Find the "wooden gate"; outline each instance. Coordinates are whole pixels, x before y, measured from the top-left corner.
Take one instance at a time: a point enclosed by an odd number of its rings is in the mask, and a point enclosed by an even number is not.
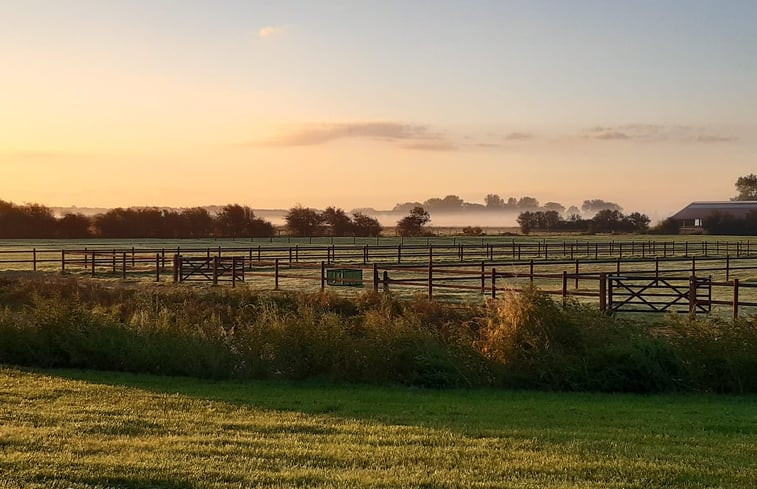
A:
[[[615,312],[687,312],[691,314],[702,313],[709,313],[711,309],[711,278],[693,277],[626,276],[612,275],[607,277],[608,310]]]
[[[174,258],[174,282],[199,281],[209,281],[215,284],[222,281],[231,282],[234,286],[237,281],[244,282],[245,278],[245,267],[244,258],[240,257],[187,257],[176,255]]]

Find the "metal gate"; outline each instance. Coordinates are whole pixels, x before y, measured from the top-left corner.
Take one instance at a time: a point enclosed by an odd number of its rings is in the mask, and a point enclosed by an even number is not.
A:
[[[614,312],[687,312],[691,314],[702,313],[709,313],[711,309],[711,278],[695,277],[626,276],[610,275],[608,279],[608,310]]]

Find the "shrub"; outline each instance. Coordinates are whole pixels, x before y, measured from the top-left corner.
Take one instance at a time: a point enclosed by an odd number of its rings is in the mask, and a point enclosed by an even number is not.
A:
[[[510,292],[483,305],[449,305],[419,296],[408,302],[388,293],[367,292],[348,299],[332,293],[261,294],[243,287],[235,289],[142,286],[116,287],[103,283],[72,278],[52,280],[21,280],[0,282],[0,297],[5,305],[0,311],[0,362],[29,366],[87,368],[215,378],[320,378],[353,382],[398,383],[428,387],[467,387],[487,385],[515,388],[586,391],[649,392],[688,390],[723,392],[757,392],[757,317],[735,321],[668,317],[653,325],[610,317],[595,308],[569,301],[565,305],[534,289],[520,293]]]

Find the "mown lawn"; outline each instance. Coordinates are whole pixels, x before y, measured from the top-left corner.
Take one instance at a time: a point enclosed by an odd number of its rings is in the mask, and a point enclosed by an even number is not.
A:
[[[86,371],[29,371],[0,367],[0,488],[54,487],[187,488],[294,487],[340,487],[423,488],[448,487],[567,488],[754,487],[757,480],[757,397],[682,396],[641,396],[489,391],[437,391],[406,388],[260,382],[224,382]]]

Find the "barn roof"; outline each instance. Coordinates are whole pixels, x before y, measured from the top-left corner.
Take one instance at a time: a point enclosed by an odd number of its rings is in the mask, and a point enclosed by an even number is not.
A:
[[[711,202],[693,202],[677,213],[672,216],[672,219],[679,220],[684,220],[703,219],[715,213],[729,214],[737,218],[743,218],[751,211],[757,211],[757,201],[713,201]]]

